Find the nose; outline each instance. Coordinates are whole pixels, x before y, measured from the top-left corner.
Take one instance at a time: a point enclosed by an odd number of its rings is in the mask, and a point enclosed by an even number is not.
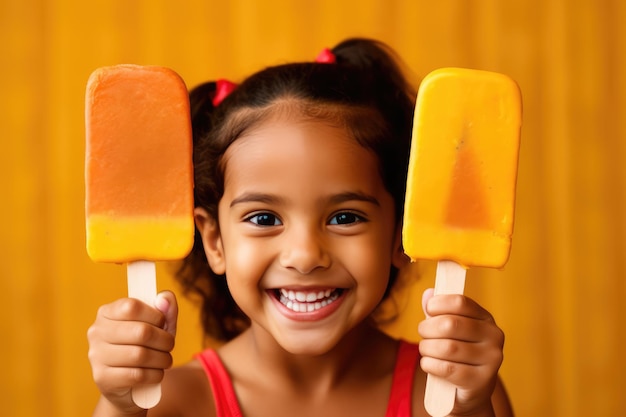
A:
[[[295,270],[301,274],[306,275],[318,269],[324,269],[329,267],[331,262],[331,257],[321,231],[317,230],[313,227],[299,227],[291,230],[286,234],[280,259],[280,263],[282,267]]]

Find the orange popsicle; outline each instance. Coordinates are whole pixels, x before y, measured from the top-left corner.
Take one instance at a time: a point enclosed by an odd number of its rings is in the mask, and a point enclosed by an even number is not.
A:
[[[89,78],[86,94],[86,219],[87,251],[92,260],[99,262],[127,263],[129,295],[152,305],[156,294],[156,277],[154,261],[182,259],[192,248],[194,234],[193,201],[192,142],[188,93],[183,80],[173,71],[163,67],[127,65],[98,68]],[[133,398],[137,405],[148,409],[160,400],[160,384],[149,386],[141,386],[133,388]]]
[[[189,251],[193,242],[193,180],[191,156],[192,149],[188,94],[185,84],[176,73],[166,68],[121,65],[97,69],[88,80],[86,102],[86,197],[87,247],[89,256],[96,262],[126,262],[138,260],[171,260],[183,258]]]
[[[491,72],[456,68],[443,68],[432,72],[425,77],[419,88],[414,119],[413,137],[408,173],[403,232],[403,243],[405,251],[412,260],[425,259],[438,261],[435,294],[464,293],[465,268],[476,266],[502,268],[508,260],[513,229],[516,178],[521,121],[521,97],[517,84],[505,75]],[[456,388],[445,381],[429,375],[425,400],[427,411],[433,416],[445,416],[453,409]]]

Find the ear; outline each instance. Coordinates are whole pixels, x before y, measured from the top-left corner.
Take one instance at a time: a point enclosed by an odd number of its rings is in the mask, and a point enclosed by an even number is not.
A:
[[[396,268],[400,269],[410,263],[410,259],[404,252],[402,242],[402,225],[403,224],[399,223],[396,228],[394,239],[392,257],[392,263]]]
[[[225,259],[223,246],[218,221],[203,208],[198,207],[194,209],[194,217],[196,226],[198,229],[202,238],[203,246],[210,266],[214,273],[218,275],[223,275],[225,272]]]

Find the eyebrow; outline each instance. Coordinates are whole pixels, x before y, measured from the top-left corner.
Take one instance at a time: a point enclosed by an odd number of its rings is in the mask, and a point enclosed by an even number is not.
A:
[[[282,198],[269,194],[261,193],[249,192],[251,193],[246,193],[232,200],[230,204],[230,208],[238,204],[252,202],[259,202],[269,204],[282,202],[283,200]]]
[[[370,203],[380,207],[380,202],[373,196],[365,193],[359,192],[346,192],[334,195],[330,198],[330,203],[337,204],[350,201],[361,201]]]
[[[238,204],[253,202],[258,202],[268,204],[274,204],[284,202],[284,199],[270,194],[250,192],[251,193],[246,193],[232,200],[230,204],[230,208]],[[332,196],[329,200],[331,204],[338,204],[350,201],[361,201],[370,203],[380,207],[378,199],[371,195],[360,192],[344,192]]]

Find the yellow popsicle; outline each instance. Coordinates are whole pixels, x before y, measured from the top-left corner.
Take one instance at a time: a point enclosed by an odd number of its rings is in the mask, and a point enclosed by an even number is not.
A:
[[[467,267],[477,266],[502,268],[509,257],[513,227],[516,177],[521,121],[521,99],[518,85],[505,75],[484,71],[455,68],[444,68],[432,72],[422,81],[417,99],[407,183],[403,238],[404,251],[413,259],[450,260]]]
[[[403,244],[405,252],[413,260],[425,259],[438,261],[434,294],[463,294],[466,268],[476,266],[502,268],[508,260],[513,230],[515,193],[521,121],[521,96],[517,84],[505,75],[491,72],[457,68],[443,68],[428,74],[420,85],[416,105],[407,183],[403,231]],[[446,416],[453,410],[457,388],[444,379],[428,374],[424,403],[427,410],[432,417]]]

